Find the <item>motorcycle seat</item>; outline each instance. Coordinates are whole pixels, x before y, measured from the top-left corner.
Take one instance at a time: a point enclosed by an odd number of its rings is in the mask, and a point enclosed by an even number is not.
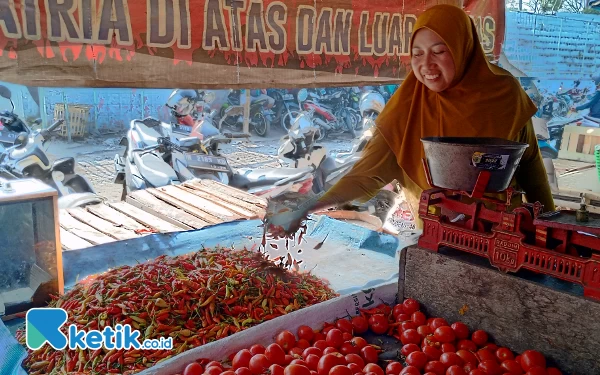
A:
[[[154,187],[169,185],[171,181],[178,180],[178,178],[174,170],[163,160],[158,155],[151,153],[147,153],[140,156],[140,153],[134,153],[134,162],[143,177],[148,183]]]
[[[307,174],[312,173],[312,168],[280,168],[260,169],[240,168],[234,174],[232,180],[232,186],[249,189],[259,186],[272,185],[286,178],[297,176],[299,179]]]
[[[154,127],[147,126],[144,122],[140,121],[136,121],[135,123],[138,131],[137,132],[141,138],[141,142],[146,146],[154,145],[158,143],[157,138],[163,136],[160,126]]]

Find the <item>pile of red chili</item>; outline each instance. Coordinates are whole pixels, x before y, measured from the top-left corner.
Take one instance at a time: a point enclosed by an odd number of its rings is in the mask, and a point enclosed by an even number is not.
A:
[[[63,328],[75,323],[79,330],[102,330],[107,326],[114,327],[118,324],[128,324],[141,332],[140,340],[173,336],[173,350],[72,350],[54,350],[48,344],[30,353],[22,365],[32,374],[79,372],[89,374],[121,373],[132,374],[187,350],[219,339],[295,310],[333,298],[337,295],[325,282],[308,273],[296,273],[280,269],[267,262],[254,251],[216,248],[176,257],[160,256],[154,260],[132,267],[124,266],[80,282],[69,292],[51,302],[48,306],[64,308],[68,313],[68,319]],[[25,343],[24,332],[19,332],[20,342]]]

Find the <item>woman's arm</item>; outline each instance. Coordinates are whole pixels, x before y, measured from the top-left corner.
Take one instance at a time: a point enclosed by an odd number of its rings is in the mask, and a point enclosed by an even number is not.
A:
[[[394,154],[383,137],[378,130],[373,129],[374,134],[373,137],[366,146],[360,159],[348,173],[344,176],[324,195],[319,199],[311,211],[317,211],[334,206],[338,206],[345,203],[355,200],[367,201],[376,195],[381,188],[400,176],[401,170],[397,163],[396,158]]]
[[[551,190],[541,154],[539,148],[537,139],[531,119],[520,133],[518,141],[529,145],[522,157],[516,175],[516,180],[520,187],[524,188],[526,200],[531,203],[538,201],[544,206],[544,211],[554,211],[555,207]]]

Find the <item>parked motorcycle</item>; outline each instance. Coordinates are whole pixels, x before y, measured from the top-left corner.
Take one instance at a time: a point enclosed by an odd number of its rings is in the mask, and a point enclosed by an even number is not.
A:
[[[75,172],[75,161],[73,157],[61,158],[51,164],[43,147],[53,134],[62,124],[64,120],[59,120],[46,129],[31,130],[14,112],[14,104],[11,99],[10,90],[0,85],[0,96],[10,100],[12,107],[12,111],[4,111],[0,113],[0,122],[4,128],[14,132],[19,131],[12,146],[4,149],[0,155],[0,177],[7,180],[30,178],[37,179],[57,190],[60,198],[71,194],[79,193],[92,200],[98,200],[96,193],[91,184],[85,177]]]
[[[225,184],[245,190],[253,194],[273,197],[288,191],[298,191],[310,189],[312,185],[312,171],[308,169],[303,170],[276,168],[262,170],[244,169],[232,169],[226,158],[220,155],[219,145],[230,141],[237,136],[230,134],[213,134],[200,141],[199,137],[189,137],[177,139],[173,136],[171,125],[152,118],[141,120],[133,120],[126,137],[121,140],[121,144],[127,147],[123,156],[117,154],[114,160],[116,175],[114,182],[123,185],[122,200],[129,192],[146,188],[177,184],[194,178],[215,180]]]
[[[251,96],[250,109],[250,128],[254,130],[259,136],[265,137],[268,135],[273,117],[273,112],[270,108],[272,107],[272,98],[266,95],[262,95],[255,98]],[[220,111],[220,119],[218,129],[224,124],[229,126],[241,128],[244,120],[244,106],[241,102],[240,94],[241,90],[231,90],[227,97],[227,101],[222,107]]]
[[[322,138],[332,134],[341,134],[348,131],[354,139],[356,137],[355,118],[350,111],[346,102],[346,98],[342,95],[342,91],[337,91],[333,94],[328,96],[304,89],[301,89],[298,94],[298,99],[303,110],[312,113],[312,120],[316,126],[320,127]]]
[[[270,89],[266,91],[270,97],[274,98],[275,102],[273,109],[274,113],[272,123],[280,125],[282,129],[288,132],[291,127],[294,120],[300,113],[300,107],[297,100],[297,94],[298,90],[293,90],[291,91],[279,89]]]
[[[170,109],[173,120],[173,131],[177,133],[190,134],[199,121],[202,121],[210,112],[210,105],[214,100],[215,96],[213,92],[207,92],[203,90],[188,90],[176,89],[171,94],[164,105]]]

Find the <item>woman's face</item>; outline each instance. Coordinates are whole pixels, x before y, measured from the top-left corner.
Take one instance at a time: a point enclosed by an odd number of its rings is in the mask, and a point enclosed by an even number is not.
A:
[[[449,49],[442,39],[434,32],[426,28],[418,30],[413,40],[412,50],[411,65],[416,78],[428,88],[435,92],[441,92],[448,88],[452,82],[455,74],[455,67],[452,55]]]

